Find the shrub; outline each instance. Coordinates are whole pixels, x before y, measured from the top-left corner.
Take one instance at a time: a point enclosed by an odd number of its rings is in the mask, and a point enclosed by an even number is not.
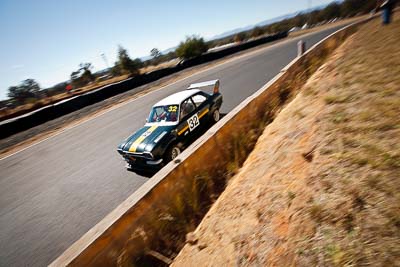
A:
[[[187,37],[185,41],[180,43],[176,51],[177,56],[183,59],[187,59],[191,58],[196,57],[204,53],[208,50],[208,46],[205,42],[203,38],[196,36],[190,36],[192,37]]]
[[[134,76],[132,75],[137,75],[141,72],[139,70],[143,65],[143,64],[140,59],[136,58],[137,59],[133,60],[129,57],[127,50],[125,49],[121,46],[119,46],[118,49],[118,59],[115,65],[111,71],[113,75],[128,74]]]

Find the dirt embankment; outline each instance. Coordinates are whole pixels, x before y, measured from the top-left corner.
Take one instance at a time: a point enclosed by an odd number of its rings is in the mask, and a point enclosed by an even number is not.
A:
[[[391,25],[383,27],[375,20],[362,27],[358,32],[347,40],[307,83],[297,96],[265,130],[253,151],[238,174],[233,178],[226,189],[191,236],[192,242],[186,245],[174,261],[173,266],[346,266],[400,266],[400,76],[400,19],[397,13],[394,21]]]

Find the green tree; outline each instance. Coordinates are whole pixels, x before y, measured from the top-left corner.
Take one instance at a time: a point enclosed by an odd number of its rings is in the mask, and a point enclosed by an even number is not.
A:
[[[71,82],[72,84],[75,88],[80,87],[81,87],[80,75],[80,71],[79,70],[77,71],[73,71],[70,75]]]
[[[141,59],[139,58],[135,58],[133,61],[135,66],[139,69],[138,70],[144,66],[144,65]]]
[[[8,97],[12,99],[18,103],[21,104],[25,103],[27,99],[34,98],[38,99],[38,95],[40,90],[40,85],[33,79],[27,79],[23,81],[17,86],[12,86],[8,88]]]
[[[134,60],[131,59],[128,54],[127,50],[121,46],[119,46],[118,49],[118,59],[112,71],[113,74],[128,74],[132,76],[137,75],[141,72],[139,70],[143,65],[142,61],[138,58]]]
[[[91,71],[92,67],[93,68],[91,63],[80,63],[79,68],[77,71],[73,71],[70,76],[71,82],[74,87],[77,88],[84,86],[91,82],[95,80],[95,78]]]
[[[362,11],[365,4],[364,1],[356,0],[345,0],[341,5],[341,16],[345,17],[352,16],[353,16]]]
[[[341,13],[341,9],[339,4],[335,2],[333,2],[320,11],[321,14],[320,15],[321,20],[329,20],[335,18],[340,17]]]
[[[264,33],[263,29],[259,27],[255,27],[251,32],[251,37],[255,38],[263,34],[264,34]]]
[[[161,53],[157,48],[152,48],[154,49],[151,49],[150,53],[152,57],[152,59],[148,61],[149,65],[155,65],[159,64],[159,63],[161,59],[162,54]]]
[[[154,58],[152,59],[156,59],[160,57],[161,56],[161,52],[156,48],[152,48],[150,52],[152,57]]]
[[[239,43],[245,40],[246,38],[246,33],[244,32],[241,32],[237,33],[234,37],[234,42],[239,42]]]
[[[187,59],[191,58],[196,57],[204,53],[208,50],[208,46],[205,42],[203,38],[196,36],[188,36],[185,41],[180,43],[176,51],[177,56],[183,59]]]
[[[91,70],[93,67],[91,63],[81,63],[80,66],[80,72],[82,73],[80,78],[81,78],[83,83],[86,84],[87,84],[95,80],[95,78],[91,71]]]
[[[307,21],[307,15],[301,13],[297,15],[293,18],[292,19],[292,25],[290,26],[297,27],[302,27]]]
[[[314,25],[315,24],[322,20],[320,16],[320,10],[315,10],[309,13],[308,14],[308,26]]]

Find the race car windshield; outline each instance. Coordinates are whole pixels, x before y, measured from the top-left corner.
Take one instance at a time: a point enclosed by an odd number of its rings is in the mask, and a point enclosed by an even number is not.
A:
[[[176,122],[178,119],[179,106],[177,105],[167,105],[165,106],[160,106],[154,107],[150,113],[149,117],[148,122],[163,122],[161,121],[168,122]]]

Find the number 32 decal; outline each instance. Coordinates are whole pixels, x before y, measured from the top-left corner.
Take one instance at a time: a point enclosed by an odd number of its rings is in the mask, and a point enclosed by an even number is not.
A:
[[[199,119],[197,114],[195,114],[187,120],[187,122],[189,126],[190,131],[193,131],[200,123],[199,124]]]

